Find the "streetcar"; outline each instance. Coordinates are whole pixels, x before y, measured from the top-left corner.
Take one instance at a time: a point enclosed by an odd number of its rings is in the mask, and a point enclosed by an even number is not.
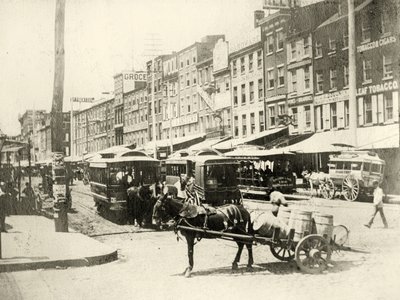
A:
[[[241,195],[237,185],[236,174],[239,166],[238,162],[234,159],[224,156],[216,150],[210,149],[205,149],[195,152],[181,151],[171,156],[165,161],[166,167],[166,186],[176,186],[178,193],[177,197],[185,199],[191,194],[198,202],[216,206],[222,205],[228,203],[237,203],[241,202]]]
[[[237,175],[238,185],[242,193],[244,198],[261,199],[267,199],[272,190],[276,190],[286,194],[292,193],[296,191],[296,174],[293,172],[291,162],[295,155],[293,152],[285,152],[278,148],[268,150],[258,147],[243,145],[232,151],[224,154],[228,157],[235,158],[240,164]]]
[[[123,181],[124,175],[129,173],[132,179],[130,186],[147,186],[155,184],[159,180],[160,172],[160,162],[156,159],[151,158],[143,152],[127,149],[126,151],[104,152],[101,153],[91,160],[89,165],[90,185],[91,192],[96,206],[99,213],[105,215],[109,214],[119,222],[123,222],[126,217],[127,205],[127,186]]]

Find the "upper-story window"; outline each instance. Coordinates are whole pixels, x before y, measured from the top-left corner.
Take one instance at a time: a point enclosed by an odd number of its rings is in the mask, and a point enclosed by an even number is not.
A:
[[[257,52],[257,68],[262,68],[262,51],[260,50],[258,51]]]
[[[372,73],[372,64],[371,60],[365,60],[367,59],[363,60],[363,82],[368,82],[372,80],[371,71]]]
[[[193,72],[192,70],[192,77],[193,85],[196,85],[197,83],[197,73],[195,69]]]
[[[372,123],[372,113],[373,115],[372,108],[372,101],[370,96],[368,94],[364,100],[364,124],[368,124]]]
[[[393,73],[392,62],[392,57],[390,56],[383,56],[383,76],[384,78],[388,78],[392,77]]]
[[[305,56],[309,56],[311,51],[310,51],[311,49],[309,41],[309,37],[308,36],[303,39],[304,57]]]
[[[310,66],[305,66],[304,69],[304,88],[305,90],[309,90],[310,88]]]
[[[283,50],[284,44],[284,33],[282,29],[276,32],[276,39],[277,51]]]
[[[241,103],[242,105],[246,103],[246,93],[245,84],[242,84],[241,87]]]
[[[316,41],[315,46],[315,56],[316,58],[321,57],[322,57],[323,54],[322,49],[322,42],[318,41]]]
[[[186,85],[187,87],[190,86],[190,77],[189,73],[186,73]]]
[[[347,87],[349,84],[349,69],[347,65],[344,65],[344,73],[343,71],[344,75],[343,73],[344,82],[343,83],[344,87]]]
[[[330,89],[332,90],[337,88],[337,72],[336,68],[331,68],[330,71]]]
[[[311,127],[311,110],[309,105],[304,107],[305,119],[305,124],[306,129],[310,129]]]
[[[330,106],[330,116],[331,124],[331,128],[337,128],[337,107],[336,103],[331,103]]]
[[[233,98],[234,106],[237,106],[238,104],[238,89],[239,88],[235,87],[233,89]]]
[[[387,7],[382,6],[381,17],[381,30],[382,34],[387,34],[391,32],[392,30],[393,18],[392,14],[393,12]]]
[[[393,93],[391,92],[385,92],[383,96],[384,100],[384,120],[387,121],[392,120],[393,118]]]
[[[290,72],[291,76],[290,84],[289,88],[289,92],[296,92],[297,90],[297,74],[296,70]]]
[[[267,55],[270,54],[272,54],[274,50],[274,40],[272,32],[271,34],[267,35],[266,42],[267,40]]]
[[[250,72],[253,71],[253,54],[251,54],[253,53],[249,54],[249,70]]]
[[[193,63],[196,63],[196,56],[193,56]]]
[[[252,80],[249,84],[249,88],[250,102],[253,102],[254,100],[254,83]]]
[[[291,109],[292,111],[292,123],[294,130],[297,130],[298,126],[298,109],[299,108],[295,107]]]
[[[331,52],[335,52],[336,50],[336,41],[334,37],[329,37],[329,51]]]
[[[243,74],[245,71],[245,58],[243,57],[242,56],[240,60],[241,66],[241,73]]]
[[[285,82],[284,72],[284,68],[285,67],[281,66],[277,68],[278,76],[278,87],[284,86]]]
[[[270,126],[273,127],[271,126],[275,126],[276,121],[275,110],[275,106],[271,106],[270,108],[269,106],[269,112],[268,110],[269,114]]]
[[[187,59],[186,64],[188,67],[190,65],[190,61],[191,60]]]
[[[233,76],[236,76],[237,74],[237,60],[233,60],[232,62]]]
[[[316,72],[316,91],[317,93],[322,92],[323,92],[323,72],[324,71],[320,70]]]
[[[348,48],[349,39],[348,28],[348,22],[345,22],[345,23],[343,27],[343,48]]]
[[[260,101],[263,97],[263,79],[259,79],[258,82],[258,97]]]
[[[363,42],[369,42],[371,38],[371,34],[370,19],[367,13],[362,15],[361,24],[361,37]]]
[[[296,41],[292,41],[290,44],[290,51],[291,55],[290,56],[291,60],[295,60],[296,58],[297,51],[296,46]]]
[[[273,89],[274,87],[275,78],[274,77],[274,71],[273,69],[269,69],[267,72],[268,88],[269,89]]]

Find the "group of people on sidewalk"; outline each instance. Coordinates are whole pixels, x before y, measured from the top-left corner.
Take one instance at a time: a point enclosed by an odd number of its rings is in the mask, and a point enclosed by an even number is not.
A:
[[[11,182],[7,183],[3,182],[0,182],[0,232],[6,232],[6,226],[5,221],[7,216],[12,215],[29,215],[35,213],[35,194],[31,186],[26,182],[25,187],[22,191],[20,201],[18,198],[18,192],[14,188]]]

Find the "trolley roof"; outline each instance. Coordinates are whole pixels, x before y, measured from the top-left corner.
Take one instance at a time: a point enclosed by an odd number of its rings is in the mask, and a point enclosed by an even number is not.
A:
[[[141,151],[131,150],[125,151],[117,151],[113,153],[112,152],[102,153],[91,161],[90,164],[91,167],[102,167],[108,164],[113,163],[136,162],[150,162],[159,163],[159,161],[149,156],[145,153]]]
[[[362,161],[381,164],[385,164],[385,161],[379,158],[377,154],[373,152],[367,151],[344,151],[337,155],[330,155],[330,161],[333,162],[343,161],[360,162],[364,162]]]

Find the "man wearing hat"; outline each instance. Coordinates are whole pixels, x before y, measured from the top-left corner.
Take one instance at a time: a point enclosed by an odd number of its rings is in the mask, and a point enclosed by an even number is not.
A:
[[[374,180],[373,183],[374,190],[373,194],[373,198],[374,210],[368,223],[363,225],[369,228],[370,228],[372,224],[377,213],[379,212],[383,222],[384,226],[384,228],[388,228],[388,226],[383,210],[383,195],[384,197],[383,190],[379,187],[379,183],[378,180]]]
[[[6,232],[5,221],[6,217],[9,213],[9,204],[7,194],[6,187],[4,182],[1,182],[0,185],[0,231],[2,232]]]

